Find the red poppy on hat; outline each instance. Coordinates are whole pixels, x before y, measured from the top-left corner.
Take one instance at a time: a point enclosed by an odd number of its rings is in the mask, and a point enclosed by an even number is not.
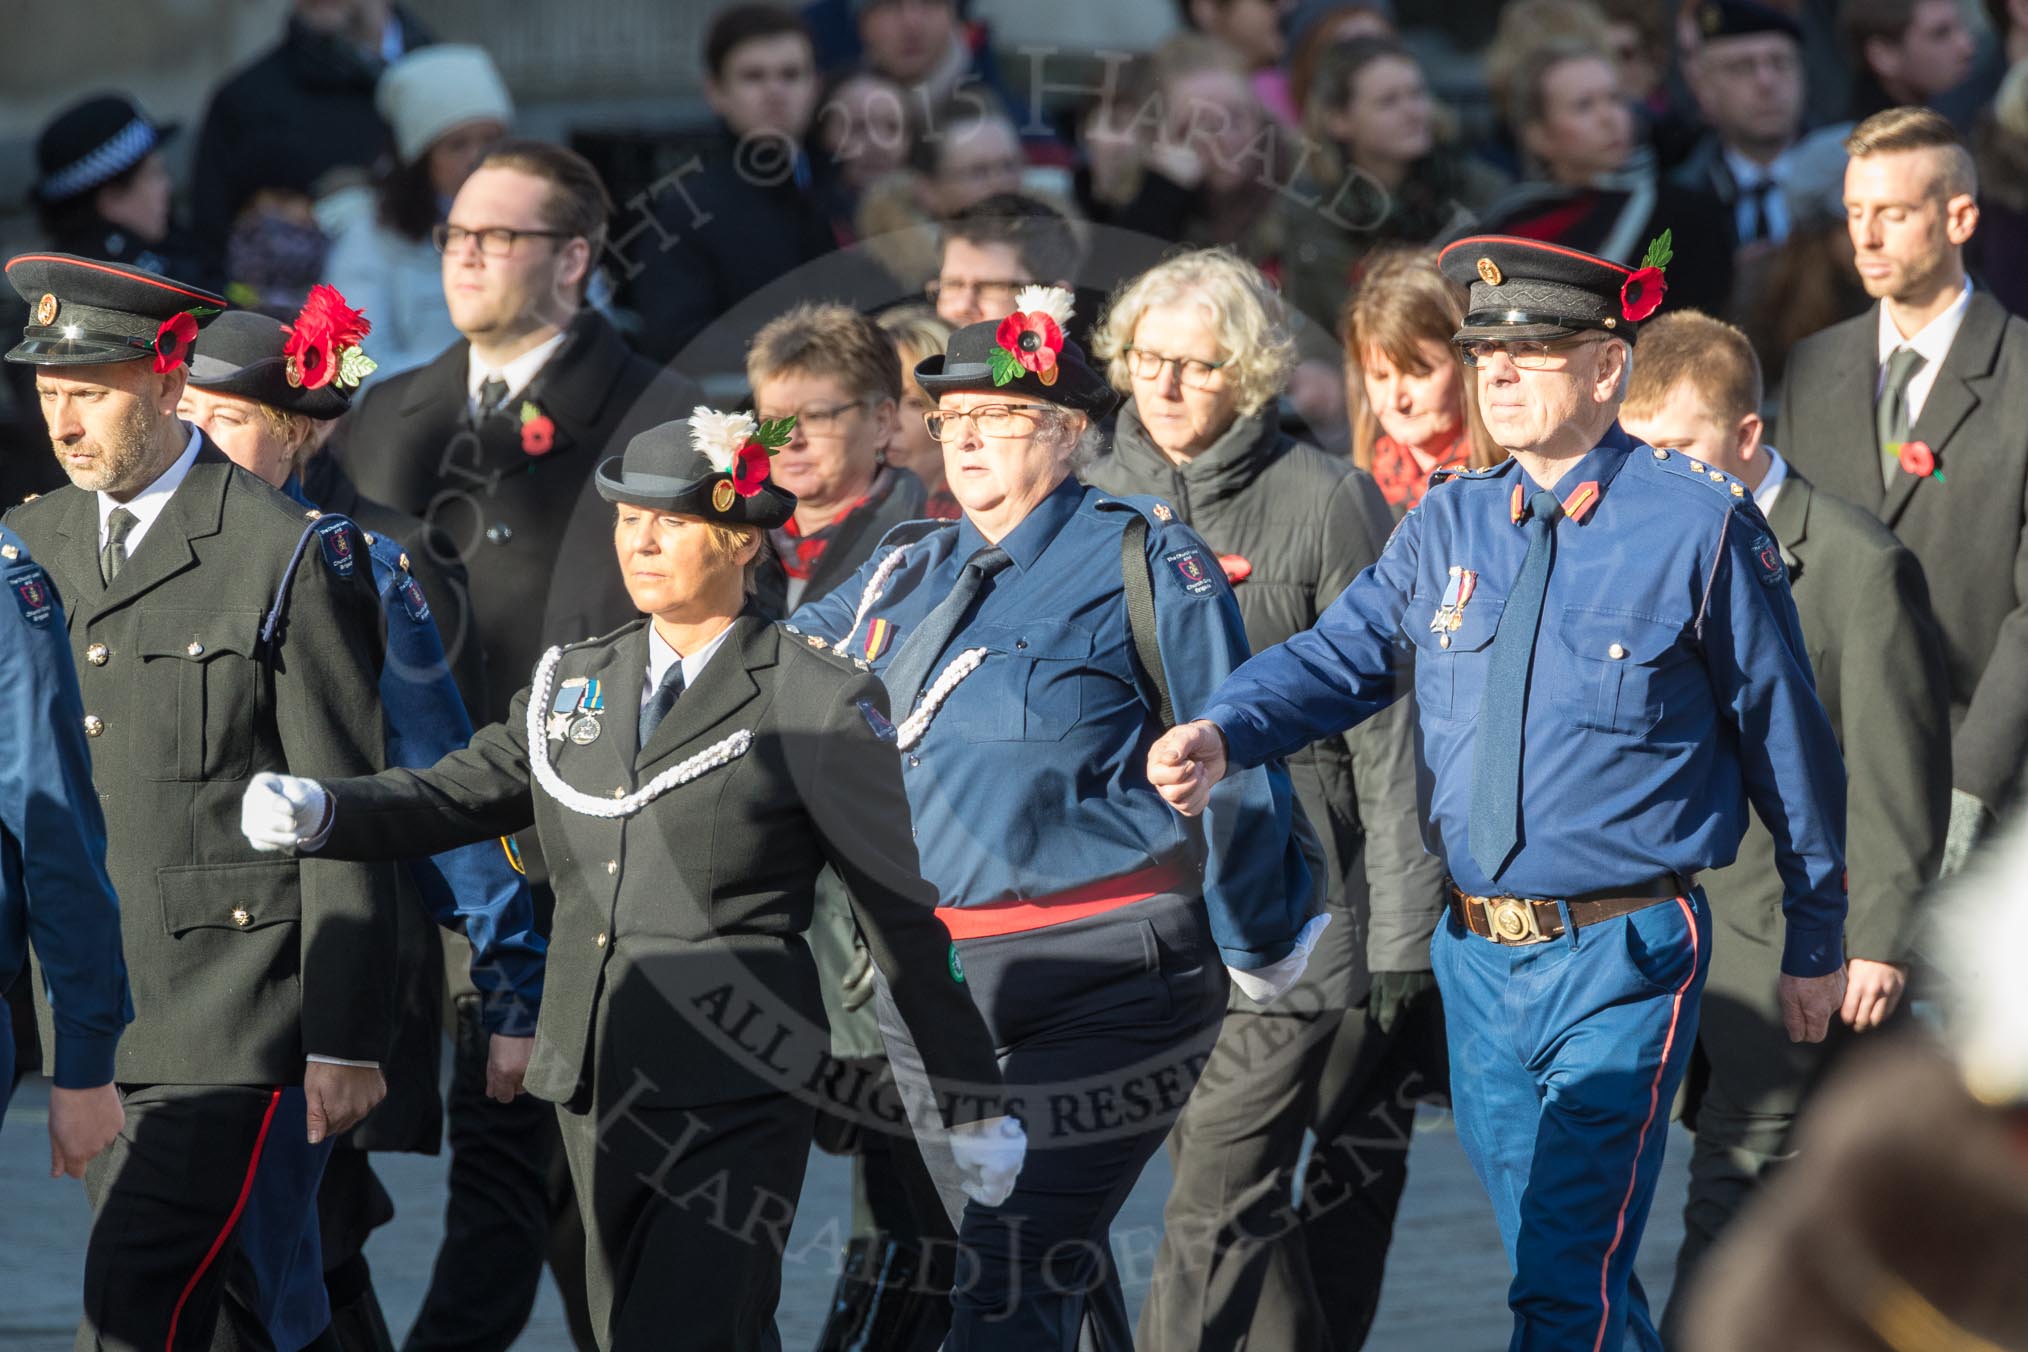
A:
[[[187,311],[177,313],[161,323],[153,341],[153,370],[158,373],[168,372],[186,360],[191,346],[198,336],[199,327],[193,314]]]
[[[351,307],[334,287],[320,284],[313,286],[294,323],[289,328],[284,350],[291,384],[310,389],[320,389],[336,380],[343,386],[355,386],[376,367],[358,347],[372,326],[361,312]]]
[[[1044,386],[1054,385],[1058,377],[1057,363],[1064,344],[1063,327],[1070,318],[1073,299],[1063,288],[1029,286],[1017,294],[1015,311],[1002,320],[995,332],[996,347],[989,357],[995,386],[1004,386],[1019,378],[1023,371],[1034,374]]]
[[[1660,306],[1666,292],[1664,272],[1673,255],[1671,230],[1666,229],[1648,245],[1641,266],[1624,281],[1621,291],[1622,315],[1629,322],[1638,322],[1647,318]]]

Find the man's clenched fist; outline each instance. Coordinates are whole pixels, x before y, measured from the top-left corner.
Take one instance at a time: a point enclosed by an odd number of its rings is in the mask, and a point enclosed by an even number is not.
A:
[[[1185,816],[1195,816],[1203,811],[1213,786],[1224,777],[1227,767],[1226,740],[1216,725],[1204,719],[1170,728],[1150,749],[1147,767],[1148,779],[1170,805]]]

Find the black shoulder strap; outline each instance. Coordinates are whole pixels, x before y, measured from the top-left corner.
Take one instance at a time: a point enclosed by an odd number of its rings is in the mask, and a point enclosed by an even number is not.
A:
[[[1176,725],[1175,711],[1163,665],[1157,632],[1153,577],[1146,555],[1147,520],[1136,511],[1127,523],[1122,535],[1121,554],[1122,580],[1136,663],[1156,695],[1156,711],[1165,730]]]

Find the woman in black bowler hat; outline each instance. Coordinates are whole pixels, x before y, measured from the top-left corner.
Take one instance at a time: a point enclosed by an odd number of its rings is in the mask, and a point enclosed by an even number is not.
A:
[[[1016,1129],[998,1119],[1000,1078],[984,1024],[954,972],[933,889],[921,879],[884,691],[863,665],[813,649],[746,607],[765,532],[788,519],[795,500],[768,477],[769,447],[783,441],[780,427],[700,408],[690,421],[647,430],[597,472],[600,492],[615,505],[614,546],[633,603],[648,615],[604,637],[547,652],[508,717],[426,771],[400,771],[326,784],[275,777],[249,786],[242,827],[257,848],[316,850],[339,857],[407,857],[536,826],[557,894],[543,1001],[526,1089],[555,1103],[588,1235],[587,1272],[594,1326],[604,1349],[772,1348],[782,1248],[801,1187],[828,1050],[816,970],[804,942],[817,872],[828,862],[844,876],[876,962],[945,1093],[946,1119],[974,1162],[967,1181],[984,1200],[1003,1198],[1019,1166]]]

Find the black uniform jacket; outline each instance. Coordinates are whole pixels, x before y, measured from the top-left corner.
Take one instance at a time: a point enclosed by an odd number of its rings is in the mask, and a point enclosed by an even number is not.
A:
[[[7,514],[61,590],[84,703],[95,778],[108,821],[108,868],[121,901],[123,940],[137,1018],[121,1041],[115,1074],[121,1083],[274,1084],[300,1081],[306,1054],[379,1062],[389,1055],[395,1020],[395,888],[392,868],[330,859],[280,859],[253,851],[239,829],[245,782],[263,770],[320,778],[372,773],[386,763],[379,697],[379,607],[364,543],[355,529],[343,548],[317,537],[296,557],[309,522],[299,504],[232,464],[209,440],[110,588],[100,581],[96,494],[67,486]],[[259,631],[293,563],[282,624],[268,643]]]
[[[1000,1079],[989,1035],[966,990],[930,886],[921,879],[884,690],[875,677],[746,613],[642,750],[634,742],[649,658],[646,620],[564,650],[541,698],[542,750],[567,789],[607,803],[698,757],[715,762],[625,817],[601,817],[562,802],[532,773],[527,724],[530,689],[514,697],[510,716],[431,769],[328,784],[336,809],[323,854],[345,857],[424,854],[535,825],[558,897],[528,1090],[551,1101],[582,1104],[597,1078],[602,1102],[629,1095],[638,1106],[702,1106],[776,1092],[807,1093],[831,1071],[816,969],[804,942],[817,872],[829,862],[844,876],[875,959],[936,1076],[965,1089],[944,1104],[952,1122],[993,1115]]]
[[[1883,484],[1873,414],[1879,371],[1878,307],[1802,341],[1789,359],[1774,445],[1821,490],[1854,503],[1880,519],[1920,560],[1945,646],[1952,737],[1952,784],[1999,813],[2019,791],[2028,752],[2028,402],[2028,321],[2009,315],[1990,295],[1976,292],[1913,426],[1911,437],[1931,447],[1940,479],[1897,472],[1890,487]]]

